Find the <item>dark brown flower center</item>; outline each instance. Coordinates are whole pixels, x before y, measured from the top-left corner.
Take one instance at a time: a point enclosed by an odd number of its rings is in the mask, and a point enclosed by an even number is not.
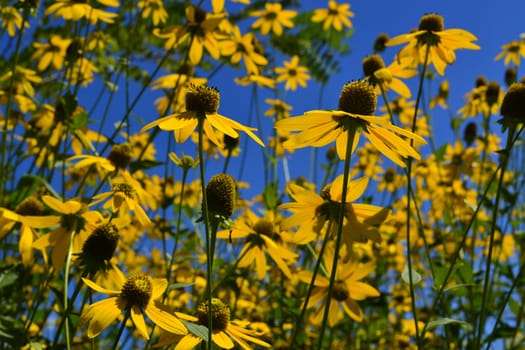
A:
[[[501,107],[501,113],[505,118],[509,118],[517,122],[523,123],[525,120],[525,84],[521,83],[513,83],[509,88],[503,99]]]
[[[145,308],[148,304],[152,294],[153,288],[152,282],[150,277],[146,275],[136,275],[131,277],[126,281],[121,290],[121,296],[127,303],[127,307],[136,306],[141,308]]]
[[[224,302],[217,298],[212,298],[211,303],[212,332],[220,332],[226,330],[230,320],[230,307]],[[198,322],[199,324],[207,327],[209,324],[209,314],[208,301],[203,301],[199,306],[197,312]]]
[[[420,20],[420,21],[418,29],[421,30],[429,31],[434,32],[440,32],[444,30],[444,20],[442,16],[435,14],[425,14]]]
[[[368,115],[373,115],[376,109],[377,100],[377,96],[373,87],[367,82],[363,80],[355,81],[345,84],[342,90],[339,99],[339,110],[342,111],[353,114]]]
[[[27,216],[40,216],[42,215],[44,211],[44,207],[42,203],[35,197],[32,196],[25,199],[16,207],[15,212],[20,215]]]
[[[130,164],[132,156],[132,149],[130,144],[126,143],[122,144],[114,145],[111,150],[107,157],[108,160],[116,167],[122,169],[126,168]]]
[[[336,280],[334,283],[332,294],[332,298],[338,301],[344,301],[348,299],[349,295],[349,290],[345,282],[340,280]]]
[[[383,59],[378,55],[374,54],[369,56],[364,59],[362,63],[363,69],[365,76],[370,77],[378,70],[386,67],[385,66]]]
[[[209,214],[221,216],[227,218],[231,217],[233,213],[236,196],[236,187],[235,182],[232,176],[227,174],[217,174],[210,179],[206,188],[207,201]]]
[[[197,86],[191,86],[188,91],[186,95],[186,109],[189,111],[213,114],[217,113],[219,106],[220,99],[220,95],[217,89],[203,85]]]

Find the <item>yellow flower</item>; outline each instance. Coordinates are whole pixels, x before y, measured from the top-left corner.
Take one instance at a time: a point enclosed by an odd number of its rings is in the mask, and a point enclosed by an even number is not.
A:
[[[119,282],[121,290],[112,290],[103,288],[88,279],[82,278],[83,282],[92,289],[100,293],[111,295],[111,297],[94,303],[90,305],[83,310],[79,320],[79,325],[89,322],[87,334],[89,338],[93,338],[97,336],[120,316],[122,311],[129,312],[135,326],[139,332],[144,338],[149,339],[148,330],[144,318],[144,313],[158,326],[165,330],[175,334],[186,334],[187,330],[180,320],[168,311],[166,307],[156,300],[162,296],[168,285],[168,281],[164,279],[152,278],[147,275],[136,275],[132,276],[125,281],[123,275],[117,275],[121,277]]]
[[[22,263],[26,266],[31,266],[33,263],[33,242],[38,239],[38,235],[35,229],[50,228],[60,222],[60,217],[55,215],[43,216],[43,205],[36,198],[30,197],[21,202],[14,211],[4,208],[0,208],[0,239],[13,230],[15,223],[20,223],[19,251],[22,259]]]
[[[297,12],[292,10],[282,10],[282,3],[265,3],[265,10],[253,11],[250,15],[254,17],[260,17],[252,24],[252,28],[257,29],[258,27],[262,35],[267,35],[270,31],[274,34],[278,36],[282,35],[283,31],[283,26],[289,28],[293,28],[294,24],[292,20],[297,14]]]
[[[263,218],[257,217],[251,210],[247,210],[243,216],[236,220],[229,229],[221,231],[217,233],[217,238],[230,240],[234,239],[245,238],[245,244],[239,256],[238,268],[250,267],[254,263],[258,279],[262,279],[266,276],[267,270],[266,253],[270,256],[286,277],[291,278],[291,272],[288,266],[296,261],[297,255],[289,250],[282,242],[279,225],[275,223],[275,219],[271,211]]]
[[[222,349],[231,349],[235,346],[234,341],[240,345],[243,349],[248,350],[254,349],[247,343],[250,342],[263,347],[269,348],[271,345],[259,339],[260,334],[253,330],[246,328],[250,323],[236,320],[230,320],[230,306],[218,298],[212,298],[212,340],[215,345]],[[209,314],[208,301],[200,302],[197,312],[197,317],[181,313],[175,313],[178,317],[187,321],[194,322],[199,325],[207,328],[209,323]],[[194,348],[204,340],[200,336],[188,333],[178,341],[175,350],[190,350]],[[158,347],[168,345],[177,341],[177,337],[169,334],[162,337],[160,341],[156,346]]]
[[[295,91],[297,88],[297,84],[304,88],[307,84],[306,81],[310,79],[307,68],[299,65],[299,56],[295,55],[288,61],[284,61],[284,67],[276,67],[275,71],[278,75],[275,82],[279,83],[285,81],[285,89]]]
[[[73,0],[58,0],[47,8],[44,14],[47,16],[51,14],[55,14],[55,18],[60,17],[66,20],[70,20],[77,21],[83,18],[89,20],[91,24],[96,24],[99,20],[108,23],[113,23],[118,14],[109,12],[96,8],[85,2],[81,2]],[[119,5],[118,0],[99,0],[97,1],[103,5],[113,7],[118,7]]]
[[[240,62],[241,58],[243,59],[248,74],[258,74],[260,70],[259,66],[265,66],[268,62],[266,58],[261,54],[257,52],[253,43],[257,39],[253,33],[247,33],[241,36],[239,27],[235,26],[229,38],[220,42],[220,47],[221,55],[226,56],[231,56],[230,61],[232,64],[236,64]]]
[[[52,35],[49,39],[48,43],[40,43],[36,42],[32,45],[37,49],[34,53],[31,58],[34,59],[38,59],[39,61],[37,66],[38,70],[43,71],[52,65],[54,69],[58,70],[62,68],[66,55],[66,51],[71,42],[71,39],[63,39],[58,35]]]
[[[277,209],[291,211],[292,215],[282,220],[282,230],[288,230],[298,227],[293,241],[298,244],[304,244],[316,239],[318,234],[331,222],[331,236],[337,235],[337,223],[342,197],[343,175],[341,174],[329,185],[323,189],[321,196],[292,182],[288,186],[288,193],[294,202],[281,204]],[[362,195],[368,186],[368,178],[362,177],[347,184],[348,192],[345,207],[345,218],[343,224],[343,241],[347,248],[347,255],[351,252],[350,248],[353,242],[371,240],[378,243],[381,241],[381,236],[377,228],[386,218],[388,214],[388,209],[368,204],[352,203]]]
[[[275,82],[276,81],[271,78],[258,74],[250,74],[244,77],[236,78],[233,80],[238,84],[242,86],[247,86],[251,84],[255,84],[260,87],[266,87],[272,89],[275,87]]]
[[[136,4],[139,8],[143,9],[142,14],[142,18],[147,18],[151,16],[153,24],[156,26],[167,21],[168,14],[165,8],[164,8],[162,0],[141,0]]]
[[[421,145],[427,143],[417,135],[391,124],[388,117],[377,117],[373,115],[377,98],[374,89],[365,81],[355,81],[344,86],[339,101],[339,110],[326,111],[316,110],[306,112],[303,116],[293,117],[278,121],[274,126],[285,131],[299,131],[285,143],[285,147],[294,148],[300,148],[309,146],[320,147],[327,145],[336,140],[336,149],[340,159],[345,159],[348,134],[348,129],[356,124],[372,144],[383,154],[395,163],[403,167],[405,166],[401,157],[412,157],[416,159],[420,159],[418,152],[410,145],[408,140],[413,140]],[[354,150],[359,140],[360,132],[356,132],[352,149]]]
[[[213,128],[215,128],[227,135],[234,138],[239,138],[239,131],[243,131],[255,141],[262,146],[264,146],[263,142],[251,131],[255,128],[247,127],[231,119],[217,113],[219,105],[220,96],[217,90],[204,85],[191,86],[186,96],[186,111],[181,113],[169,115],[159,119],[146,125],[141,131],[147,130],[155,126],[159,126],[163,130],[174,131],[175,138],[178,143],[182,143],[187,140],[198,125],[200,118],[204,117],[203,126],[203,130],[207,137],[214,143],[219,146],[221,145]]]
[[[79,201],[73,199],[63,202],[49,195],[46,195],[41,198],[47,206],[59,213],[58,217],[60,222],[60,226],[38,238],[33,244],[33,248],[40,250],[45,254],[48,247],[52,250],[51,256],[53,265],[57,271],[60,271],[64,265],[72,237],[73,239],[73,252],[80,252],[83,244],[89,233],[93,231],[98,224],[102,222],[102,216],[99,212],[93,211],[88,211],[85,205]]]
[[[2,28],[7,28],[8,33],[11,37],[15,36],[17,27],[19,30],[22,25],[23,19],[19,12],[16,8],[9,6],[2,6],[0,9],[0,16]],[[29,23],[26,22],[24,23],[24,27],[27,28],[29,27]]]
[[[316,9],[312,18],[312,21],[316,23],[319,22],[323,22],[323,30],[326,31],[332,28],[338,31],[342,31],[343,27],[352,28],[352,24],[348,18],[354,17],[354,13],[350,9],[350,4],[346,3],[340,4],[333,0],[329,0],[328,4],[328,8]]]
[[[37,84],[41,82],[42,78],[34,70],[25,68],[20,66],[16,66],[14,72],[10,70],[2,76],[0,78],[0,86],[10,83],[12,78],[13,89],[13,93],[16,94],[21,95],[25,94],[31,97],[35,96],[34,95],[34,91],[33,84]]]
[[[363,69],[366,79],[373,85],[380,84],[377,89],[380,94],[382,89],[385,93],[389,89],[391,89],[400,95],[406,98],[411,98],[411,91],[402,80],[398,78],[408,79],[418,74],[417,70],[401,65],[395,59],[390,66],[386,67],[380,55],[375,54],[365,58],[363,61]]]
[[[356,261],[350,261],[337,265],[336,275],[331,298],[329,299],[330,307],[328,317],[328,325],[332,327],[342,320],[343,316],[341,309],[350,317],[360,323],[363,319],[363,312],[356,301],[364,300],[371,297],[378,297],[380,294],[378,290],[366,283],[359,281],[374,271],[374,263],[361,264]],[[312,319],[313,324],[320,324],[323,318],[325,306],[327,302],[329,285],[329,279],[321,275],[317,275],[314,284],[314,289],[307,305],[308,308],[319,305]],[[328,273],[332,272],[333,252],[327,250],[323,258]],[[299,276],[300,280],[306,283],[310,283],[314,273],[308,271],[300,271]]]
[[[187,40],[190,42],[189,57],[192,64],[197,65],[202,59],[204,47],[213,59],[218,60],[220,56],[219,46],[215,32],[219,24],[225,17],[225,13],[219,13],[215,14],[207,13],[199,7],[190,6],[186,8],[187,23],[184,25],[178,25],[163,29],[156,29],[152,32],[160,38],[167,39],[165,46],[167,51],[179,45]]]
[[[513,62],[514,66],[519,67],[520,63],[520,56],[525,58],[525,36],[520,40],[514,40],[509,43],[502,46],[502,52],[498,54],[495,58],[495,60],[499,60],[504,58],[504,65],[506,66]]]
[[[456,59],[455,50],[462,49],[469,49],[478,50],[479,46],[473,43],[477,38],[468,31],[460,29],[444,29],[444,24],[443,17],[435,14],[427,14],[422,17],[419,24],[418,30],[412,33],[400,35],[390,39],[385,46],[394,46],[404,43],[408,43],[398,54],[398,58],[402,64],[406,64],[410,67],[414,67],[424,63],[425,55],[428,47],[429,53],[427,65],[432,63],[439,74],[443,75],[446,66],[452,64]]]
[[[441,106],[444,110],[448,108],[448,102],[447,104],[449,93],[449,83],[447,79],[446,79],[440,84],[439,88],[438,93],[435,97],[430,100],[429,106],[432,110],[437,105]]]
[[[113,213],[119,213],[121,216],[120,210],[127,212],[133,211],[141,224],[144,225],[151,223],[151,221],[141,205],[143,203],[149,206],[155,206],[155,202],[153,196],[142,188],[141,184],[136,180],[126,171],[121,172],[122,177],[119,177],[113,180],[111,191],[99,194],[94,196],[90,206],[94,206],[111,198],[111,201],[107,201],[104,206],[106,208],[111,207]]]

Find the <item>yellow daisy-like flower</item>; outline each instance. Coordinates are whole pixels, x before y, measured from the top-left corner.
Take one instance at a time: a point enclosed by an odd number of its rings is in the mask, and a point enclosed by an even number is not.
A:
[[[260,87],[264,88],[265,87],[272,89],[275,87],[275,80],[266,76],[258,74],[250,74],[248,75],[243,77],[235,78],[234,81],[239,85],[243,86],[247,86],[251,84],[255,84]]]
[[[359,281],[374,271],[374,263],[360,264],[354,261],[338,264],[330,303],[330,307],[328,317],[328,324],[331,328],[344,318],[341,309],[350,317],[357,322],[363,321],[363,313],[356,301],[364,300],[371,297],[377,297],[381,295],[378,290],[366,283]],[[324,314],[324,307],[327,301],[329,285],[330,283],[329,279],[321,275],[317,275],[314,284],[314,289],[307,305],[308,308],[319,305],[312,319],[313,324],[321,324]],[[328,273],[332,272],[333,253],[327,250],[323,258]],[[298,278],[305,283],[310,283],[314,273],[308,271],[301,271]]]
[[[212,298],[211,302],[212,312],[211,310],[212,324],[212,340],[215,345],[222,349],[233,349],[236,341],[243,349],[248,350],[254,349],[248,342],[267,348],[272,346],[266,342],[258,338],[261,334],[253,330],[247,328],[249,322],[230,319],[230,306],[218,298]],[[193,316],[181,313],[176,313],[177,317],[187,321],[194,322],[199,325],[207,328],[209,323],[209,308],[208,301],[200,302],[197,312],[197,316]],[[175,350],[190,350],[194,348],[204,340],[200,336],[188,333],[178,341]],[[157,347],[169,345],[177,341],[178,337],[168,334],[161,337],[160,343],[156,344]]]
[[[167,21],[168,17],[168,14],[166,10],[163,5],[163,0],[140,0],[137,4],[138,7],[142,9],[142,18],[147,18],[151,16],[153,24],[156,26]]]
[[[330,235],[336,236],[338,226],[337,222],[342,200],[343,175],[341,173],[329,186],[325,187],[320,195],[310,190],[293,183],[288,185],[288,193],[295,202],[281,204],[277,209],[289,211],[293,214],[282,221],[282,230],[289,230],[298,227],[293,241],[298,244],[304,244],[316,239],[329,222],[333,223]],[[347,255],[351,252],[350,248],[353,242],[371,240],[378,243],[381,241],[381,236],[377,228],[386,218],[389,210],[381,207],[367,204],[354,203],[364,192],[368,185],[368,178],[362,177],[347,184],[348,191],[345,206],[345,212],[343,226],[343,242],[347,247]]]
[[[220,54],[219,45],[215,33],[220,23],[226,17],[225,13],[207,13],[199,7],[189,6],[186,9],[187,24],[183,25],[178,25],[163,29],[156,29],[152,32],[160,38],[167,39],[165,46],[166,50],[170,50],[186,41],[190,42],[189,53],[190,62],[195,65],[199,64],[203,56],[204,48],[212,58],[216,60],[220,59]]]
[[[239,138],[239,131],[243,131],[261,146],[264,146],[263,142],[252,132],[257,129],[245,126],[231,119],[217,113],[219,105],[220,97],[219,93],[216,89],[203,85],[190,87],[186,96],[186,111],[181,113],[166,116],[148,124],[141,131],[147,130],[156,126],[163,130],[174,131],[175,138],[178,143],[182,143],[188,139],[199,123],[199,118],[204,118],[203,125],[203,130],[207,137],[214,143],[219,146],[222,144],[218,139],[216,134],[214,128],[233,138]]]
[[[335,1],[329,0],[328,4],[328,8],[316,9],[312,18],[312,21],[316,23],[319,22],[323,22],[323,30],[328,31],[331,27],[337,31],[342,31],[343,27],[352,28],[352,24],[349,18],[354,17],[354,13],[350,9],[350,4],[347,3],[339,4]]]
[[[266,35],[271,32],[279,37],[283,32],[283,27],[293,28],[294,24],[292,20],[297,14],[297,11],[289,10],[284,10],[281,3],[265,3],[265,10],[253,11],[250,15],[254,17],[260,17],[252,24],[252,28],[260,30],[261,34]]]
[[[49,195],[42,196],[42,201],[49,207],[60,214],[58,216],[60,223],[58,227],[38,238],[33,244],[33,248],[41,250],[45,256],[48,247],[52,250],[51,256],[53,265],[58,272],[63,268],[70,244],[72,238],[73,240],[73,252],[80,252],[83,244],[87,237],[103,220],[102,215],[96,211],[88,211],[86,206],[79,201],[73,199],[63,202]]]
[[[285,147],[294,148],[301,148],[309,146],[322,147],[336,140],[336,150],[340,159],[345,159],[349,128],[355,129],[356,124],[361,131],[356,133],[352,149],[355,150],[359,137],[362,132],[379,151],[395,163],[403,167],[405,166],[402,157],[412,157],[416,159],[420,159],[418,152],[410,145],[409,140],[413,140],[419,144],[426,144],[425,140],[413,133],[391,124],[388,117],[379,117],[373,116],[376,106],[377,97],[373,87],[364,81],[357,81],[346,84],[343,88],[339,101],[339,110],[326,111],[322,110],[315,110],[307,112],[302,116],[289,118],[276,122],[275,127],[284,131],[299,131],[285,143]]]
[[[478,38],[466,30],[460,29],[444,29],[444,22],[443,17],[436,14],[427,14],[422,17],[419,24],[418,30],[412,33],[400,35],[390,39],[385,46],[394,46],[404,43],[408,44],[399,52],[398,57],[402,64],[406,64],[410,67],[414,67],[424,63],[426,51],[429,50],[427,65],[432,63],[439,74],[444,75],[445,68],[456,60],[455,50],[462,49],[467,49],[478,50],[479,46],[473,43]]]
[[[60,217],[54,215],[46,216],[42,215],[44,208],[42,203],[34,197],[29,197],[21,202],[14,211],[4,208],[0,208],[0,239],[12,231],[13,227],[16,223],[20,223],[19,251],[24,265],[29,267],[33,262],[33,241],[39,238],[35,229],[50,228],[60,222]]]
[[[83,310],[79,320],[79,325],[89,322],[87,334],[89,338],[93,338],[97,336],[120,316],[123,311],[129,311],[134,324],[139,332],[144,338],[149,339],[148,330],[145,323],[144,314],[148,316],[156,325],[165,330],[175,334],[187,334],[187,330],[180,320],[171,313],[167,311],[166,307],[156,300],[162,296],[168,285],[168,281],[164,279],[152,278],[147,275],[136,275],[125,280],[123,276],[119,274],[120,278],[118,282],[121,287],[121,290],[112,290],[101,287],[90,280],[82,278],[83,282],[92,289],[100,293],[111,295],[111,297],[92,304]]]
[[[11,37],[15,36],[17,28],[20,29],[22,25],[23,19],[19,12],[19,10],[14,7],[8,6],[2,6],[0,9],[0,14],[1,24],[2,28],[7,28],[8,33]],[[24,23],[24,27],[27,28],[29,27],[29,23],[26,22]]]
[[[91,24],[96,24],[99,20],[108,23],[113,23],[118,14],[116,13],[107,12],[101,9],[95,8],[86,2],[82,2],[73,0],[58,0],[47,8],[44,14],[47,16],[53,14],[57,17],[61,17],[66,20],[70,20],[77,21],[83,18],[89,20]],[[103,5],[113,7],[119,7],[119,3],[118,0],[99,0],[97,1]]]
[[[235,26],[229,38],[220,42],[220,47],[221,55],[226,56],[231,56],[230,61],[232,64],[236,64],[240,62],[241,58],[243,59],[248,74],[257,74],[260,70],[259,66],[265,66],[268,62],[264,56],[257,52],[253,44],[256,39],[254,33],[248,33],[241,35],[239,27]]]
[[[307,82],[310,78],[307,68],[299,65],[299,56],[295,55],[288,61],[284,61],[284,67],[276,67],[275,71],[278,75],[275,82],[279,83],[285,81],[285,90],[290,90],[294,91],[297,89],[297,85],[299,85],[303,88],[307,86]]]
[[[520,64],[520,56],[525,58],[525,36],[520,40],[514,40],[509,43],[502,46],[502,52],[498,54],[495,58],[495,60],[499,60],[504,58],[504,65],[507,66],[512,62],[517,68]]]
[[[291,278],[290,264],[295,262],[297,255],[288,249],[282,242],[279,226],[274,223],[275,219],[272,213],[268,213],[266,217],[260,218],[254,214],[251,210],[247,210],[229,229],[221,231],[217,233],[217,238],[230,240],[234,239],[245,238],[245,245],[239,255],[240,259],[238,263],[239,268],[249,267],[254,263],[258,279],[263,279],[266,275],[268,268],[266,260],[267,253],[270,257],[287,277]]]
[[[37,49],[34,53],[31,58],[34,59],[38,59],[39,61],[37,66],[38,70],[43,71],[51,65],[55,69],[61,69],[63,65],[64,61],[66,57],[66,51],[72,41],[71,39],[64,39],[57,35],[52,35],[49,39],[48,43],[40,43],[36,42],[32,45]]]
[[[399,78],[407,79],[413,77],[418,74],[417,70],[401,65],[395,59],[390,66],[386,67],[380,55],[375,54],[365,58],[363,61],[363,69],[366,79],[374,85],[379,85],[377,89],[381,94],[381,90],[385,91],[391,89],[400,95],[406,98],[411,98],[411,92],[407,85]]]

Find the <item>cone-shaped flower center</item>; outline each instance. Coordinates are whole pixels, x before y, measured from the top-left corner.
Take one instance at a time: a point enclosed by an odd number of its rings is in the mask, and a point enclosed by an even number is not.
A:
[[[211,302],[212,306],[212,332],[218,332],[226,330],[230,320],[230,307],[224,302],[217,298],[212,298]],[[199,306],[197,311],[198,323],[204,326],[208,326],[209,318],[208,301],[203,301]]]
[[[349,295],[349,290],[345,282],[340,280],[336,280],[333,287],[332,298],[338,301],[344,301],[348,299]]]
[[[114,145],[107,158],[110,162],[118,168],[123,169],[130,164],[131,160],[132,148],[128,143],[123,143],[125,144]]]
[[[499,96],[500,88],[499,84],[497,82],[493,81],[488,84],[485,94],[485,97],[488,105],[491,106],[497,102]]]
[[[444,20],[442,16],[435,14],[427,14],[421,17],[418,29],[420,30],[424,30],[434,32],[440,32],[444,30]]]
[[[378,55],[374,54],[369,56],[364,59],[362,63],[363,69],[365,76],[369,77],[373,75],[376,71],[380,69],[385,68],[385,65],[383,59]]]
[[[374,48],[374,52],[383,52],[386,48],[386,43],[388,42],[389,38],[387,34],[383,33],[380,33],[375,40],[373,47]]]
[[[272,237],[274,231],[274,227],[272,223],[269,221],[265,219],[260,219],[253,227],[253,228],[256,233]]]
[[[82,249],[82,257],[88,264],[91,263],[97,266],[104,266],[105,263],[111,259],[117,247],[120,236],[118,229],[114,224],[109,223],[98,226],[86,240]]]
[[[203,85],[197,86],[191,86],[188,91],[186,95],[186,107],[187,111],[191,111],[199,113],[206,113],[213,114],[217,113],[219,106],[220,99],[220,95],[217,89]]]
[[[234,204],[236,193],[235,182],[232,176],[225,174],[217,174],[210,179],[206,188],[206,192],[208,205],[208,210],[211,215],[216,215],[228,218],[233,214]]]
[[[525,84],[521,83],[513,83],[509,88],[503,99],[501,107],[501,113],[505,118],[509,118],[517,122],[525,122]]]
[[[148,304],[152,294],[153,288],[151,278],[147,275],[137,275],[131,277],[126,281],[121,290],[121,296],[127,303],[127,307],[136,306],[141,308],[145,308]]]
[[[342,111],[353,114],[368,115],[373,115],[376,109],[377,97],[374,88],[367,82],[363,80],[355,81],[345,84],[342,90],[339,99],[339,110]]]
[[[117,183],[112,186],[112,192],[115,193],[120,193],[133,200],[136,198],[136,192],[131,185],[130,185],[126,183]]]
[[[44,207],[42,203],[36,198],[32,196],[25,199],[16,207],[15,212],[20,215],[27,216],[40,216],[42,215],[44,211]]]

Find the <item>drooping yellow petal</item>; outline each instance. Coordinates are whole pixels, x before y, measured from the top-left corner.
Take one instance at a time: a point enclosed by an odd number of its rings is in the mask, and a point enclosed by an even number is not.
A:
[[[230,337],[225,333],[225,332],[222,331],[218,332],[212,332],[212,338],[213,342],[217,344],[220,347],[224,349],[230,349],[234,347],[234,344]]]
[[[82,313],[79,320],[79,325],[89,322],[88,330],[87,334],[89,338],[93,338],[97,336],[112,323],[114,322],[121,313],[121,309],[118,305],[118,297],[113,297],[99,301],[87,307]]]
[[[150,302],[145,310],[146,315],[158,326],[167,331],[176,334],[187,334],[188,332],[186,328],[180,320],[172,314],[167,311],[163,305],[158,302]]]
[[[97,292],[109,295],[116,295],[120,294],[120,290],[112,290],[101,287],[95,283],[90,280],[86,278],[82,278],[82,281],[89,287]]]
[[[133,322],[138,331],[145,339],[149,339],[148,329],[147,329],[143,314],[141,310],[137,305],[133,305],[130,311]]]

